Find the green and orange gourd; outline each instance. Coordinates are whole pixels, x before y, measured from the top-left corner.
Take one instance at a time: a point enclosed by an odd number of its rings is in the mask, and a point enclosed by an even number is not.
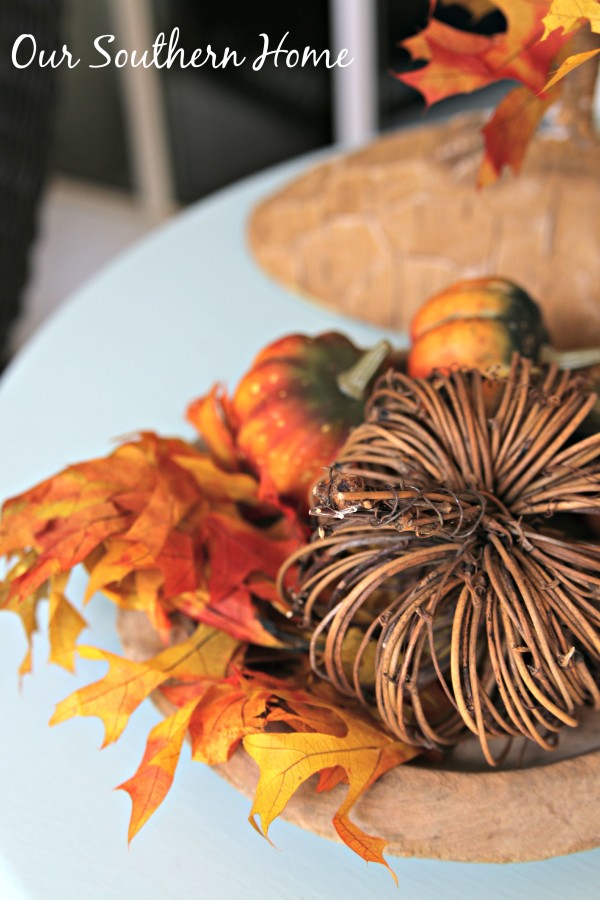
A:
[[[307,510],[309,489],[322,475],[322,468],[333,461],[352,428],[361,423],[364,415],[365,389],[377,373],[393,363],[389,345],[384,341],[365,353],[344,335],[331,332],[313,337],[299,334],[288,335],[266,346],[256,357],[231,397],[218,385],[188,408],[188,418],[197,429],[210,452],[223,468],[230,470],[248,469],[259,475],[265,493],[271,491],[297,507]]]
[[[412,321],[410,333],[411,345],[408,360],[408,373],[414,377],[424,377],[435,369],[450,369],[454,367],[486,369],[508,366],[515,352],[537,361],[544,346],[548,345],[548,335],[539,307],[526,291],[514,283],[504,278],[479,278],[460,281],[432,297],[420,309]]]
[[[552,346],[540,306],[522,287],[505,278],[494,276],[459,281],[428,299],[415,315],[410,328],[411,346],[407,362],[407,373],[415,378],[425,377],[435,370],[449,370],[455,368],[475,368],[481,371],[495,370],[505,375],[515,352],[540,364],[553,362],[565,369],[587,369],[600,363],[600,348],[590,348],[568,351],[558,351]],[[594,380],[594,370],[588,371]]]

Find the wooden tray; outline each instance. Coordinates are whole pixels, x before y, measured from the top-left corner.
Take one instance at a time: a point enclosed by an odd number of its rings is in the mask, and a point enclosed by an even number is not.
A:
[[[560,140],[561,130],[537,138],[530,149],[524,171],[518,178],[508,177],[480,192],[473,187],[481,156],[480,115],[469,115],[447,123],[406,130],[380,139],[361,150],[317,166],[259,204],[248,225],[249,245],[256,259],[269,275],[306,297],[344,313],[405,332],[416,310],[429,296],[460,278],[497,274],[519,282],[543,303],[555,345],[566,348],[580,345],[582,334],[586,343],[600,343],[600,229],[597,222],[600,205],[600,142],[594,137],[577,141]]]
[[[600,782],[600,713],[589,713],[578,728],[563,734],[558,750],[541,757],[534,747],[527,747],[521,760],[523,745],[515,745],[506,769],[490,771],[482,761],[475,741],[469,741],[443,764],[409,763],[385,775],[355,807],[353,818],[365,830],[390,841],[389,852],[394,855],[471,862],[513,862],[543,859],[600,846],[600,804],[597,799]],[[339,841],[331,822],[347,788],[340,786],[330,793],[316,794],[313,779],[301,786],[282,814],[285,819],[322,836]],[[119,632],[125,653],[130,659],[144,660],[164,648],[144,613],[127,611],[119,614]],[[240,748],[227,764],[216,768],[223,778],[244,794],[252,797],[259,773],[252,759]],[[155,697],[157,705],[166,714],[174,709],[160,696]],[[523,768],[509,768],[523,762]]]

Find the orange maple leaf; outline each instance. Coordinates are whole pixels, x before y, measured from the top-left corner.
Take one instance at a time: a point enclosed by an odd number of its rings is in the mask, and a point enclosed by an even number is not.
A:
[[[205,453],[181,440],[165,439],[146,432],[137,439],[121,446],[109,457],[75,465],[12,500],[6,501],[0,526],[0,555],[17,558],[0,596],[0,608],[18,611],[18,605],[34,594],[38,602],[52,590],[53,579],[61,578],[82,562],[90,573],[86,601],[99,589],[122,607],[146,611],[158,630],[169,630],[169,613],[180,609],[200,621],[214,621],[240,639],[271,645],[280,643],[261,618],[266,606],[281,606],[275,599],[274,580],[283,560],[297,547],[302,533],[292,514],[260,499],[258,479],[248,474],[223,472]],[[83,626],[61,590],[54,595],[54,616],[67,623],[70,636]],[[53,657],[71,665],[67,642],[61,650],[54,648]],[[31,614],[22,620],[29,638],[32,631]],[[228,621],[228,611],[236,614]]]
[[[495,5],[506,15],[507,31],[491,37],[463,32],[433,18],[422,32],[402,43],[415,59],[427,60],[428,64],[424,68],[395,76],[422,92],[428,105],[458,93],[467,93],[502,79],[513,79],[528,87],[532,92],[537,93],[543,90],[552,63],[566,39],[564,35],[554,31],[545,42],[541,40],[544,31],[542,19],[548,8],[547,0],[495,0]]]
[[[429,105],[454,94],[471,92],[502,79],[517,80],[521,86],[504,97],[484,130],[485,154],[478,180],[480,187],[495,181],[506,165],[516,172],[520,170],[529,143],[542,117],[558,95],[550,90],[564,75],[586,59],[571,57],[552,78],[551,73],[569,36],[564,30],[548,27],[548,0],[495,0],[495,6],[505,14],[507,31],[490,37],[463,32],[433,18],[422,32],[402,43],[414,58],[427,61],[427,65],[419,70],[396,75],[399,79],[419,90]]]
[[[134,776],[117,787],[125,791],[131,796],[132,808],[128,836],[130,842],[163,801],[171,787],[185,737],[193,714],[199,702],[199,698],[194,698],[155,726],[150,733],[142,761]],[[204,690],[204,686],[197,686],[198,691]]]

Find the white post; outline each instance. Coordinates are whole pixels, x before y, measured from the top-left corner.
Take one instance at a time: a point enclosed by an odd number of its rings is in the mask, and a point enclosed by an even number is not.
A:
[[[350,58],[354,58],[353,64],[345,68],[336,67],[332,71],[334,79],[334,134],[336,142],[351,146],[364,143],[378,131],[377,39],[377,4],[372,0],[330,0],[330,15],[332,26],[332,49],[335,56],[343,49],[348,49]]]
[[[171,156],[168,141],[166,119],[158,70],[153,67],[147,68],[125,66],[120,72],[124,93],[128,132],[134,172],[134,181],[140,201],[149,217],[158,223],[173,213],[176,208]],[[122,41],[124,49],[141,51],[150,49],[157,36],[154,29],[149,0],[111,0],[111,8],[117,39]]]

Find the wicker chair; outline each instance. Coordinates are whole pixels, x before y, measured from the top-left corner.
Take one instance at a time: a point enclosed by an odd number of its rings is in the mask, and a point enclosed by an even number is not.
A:
[[[2,0],[0,7],[0,366],[6,361],[10,328],[20,311],[22,291],[27,280],[29,252],[35,235],[37,209],[47,169],[56,93],[56,70],[32,65],[25,69],[18,69],[12,65],[12,50],[14,42],[21,33],[33,34],[40,49],[51,50],[59,45],[59,0]]]

